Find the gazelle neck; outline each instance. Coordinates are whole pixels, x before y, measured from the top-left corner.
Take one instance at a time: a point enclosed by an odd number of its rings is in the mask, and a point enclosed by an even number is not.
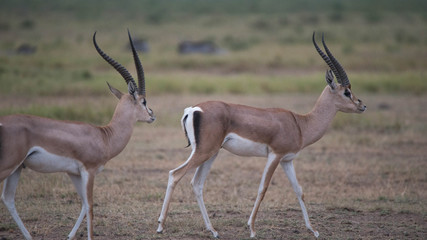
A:
[[[132,134],[133,128],[136,121],[135,113],[133,103],[128,99],[121,99],[117,105],[115,111],[111,120],[109,124],[105,126],[100,128],[103,133],[105,137],[105,141],[108,147],[109,159],[110,159],[119,154],[125,147],[129,141]],[[130,96],[124,96],[121,98],[126,98]]]
[[[312,144],[320,139],[325,133],[337,112],[329,86],[326,86],[322,93],[318,99],[313,109],[307,114],[299,116],[299,123],[303,139],[302,140],[302,148]]]

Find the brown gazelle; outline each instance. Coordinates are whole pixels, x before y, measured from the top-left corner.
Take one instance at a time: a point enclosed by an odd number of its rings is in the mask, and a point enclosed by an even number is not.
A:
[[[323,135],[338,111],[353,113],[361,113],[366,110],[366,106],[352,94],[350,83],[344,70],[328,49],[322,36],[322,40],[327,56],[322,52],[315,42],[315,36],[313,32],[313,43],[318,52],[331,69],[327,71],[326,78],[327,85],[318,99],[312,111],[304,115],[298,114],[284,109],[274,108],[264,109],[215,101],[204,102],[185,109],[182,119],[182,126],[192,149],[191,154],[186,162],[169,172],[169,179],[162,209],[158,220],[159,224],[157,232],[163,231],[166,218],[172,194],[178,182],[189,170],[197,168],[191,183],[207,229],[211,231],[214,237],[218,237],[218,233],[213,227],[209,219],[203,200],[203,186],[212,164],[221,148],[241,156],[255,156],[268,158],[259,187],[257,197],[251,214],[248,223],[251,233],[251,237],[255,237],[254,223],[260,204],[263,199],[275,170],[280,163],[290,182],[299,200],[306,226],[317,238],[320,234],[311,226],[305,205],[303,192],[297,181],[293,161],[301,150],[320,139]],[[334,83],[333,73],[339,84]]]
[[[129,93],[123,94],[108,84],[110,90],[119,100],[113,116],[109,124],[101,127],[79,122],[61,121],[29,115],[12,115],[0,117],[0,182],[4,180],[2,199],[26,239],[31,239],[31,235],[25,227],[16,210],[14,200],[20,174],[23,166],[42,173],[63,172],[67,173],[71,179],[82,201],[82,207],[81,212],[68,238],[72,240],[85,216],[87,217],[88,240],[93,238],[93,189],[95,175],[102,170],[106,163],[122,151],[130,139],[134,124],[138,121],[152,123],[155,119],[152,110],[147,107],[146,102],[144,72],[131,38],[130,32],[128,32],[137,71],[139,88],[129,72],[122,66],[102,51],[98,46],[95,39],[96,32],[93,36],[93,43],[98,53],[121,74],[127,84]]]

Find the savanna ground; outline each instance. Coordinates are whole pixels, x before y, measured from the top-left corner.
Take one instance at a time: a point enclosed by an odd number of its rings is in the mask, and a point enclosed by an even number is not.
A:
[[[303,114],[311,109],[324,86],[324,72],[327,67],[311,46],[311,31],[325,32],[328,45],[346,69],[351,81],[353,92],[367,104],[368,111],[360,115],[338,113],[325,136],[319,141],[301,152],[295,163],[298,180],[304,191],[309,215],[313,226],[319,231],[321,239],[425,239],[427,235],[426,211],[427,199],[427,92],[426,65],[427,53],[426,4],[422,1],[406,1],[404,6],[398,1],[342,1],[305,1],[280,3],[273,1],[235,1],[197,2],[188,0],[176,2],[154,1],[122,1],[120,6],[114,1],[106,1],[100,6],[91,1],[78,1],[74,3],[3,1],[0,13],[0,114],[23,113],[102,124],[108,124],[117,101],[108,91],[105,80],[125,92],[125,83],[93,50],[91,39],[94,30],[98,31],[98,44],[133,73],[134,69],[127,43],[126,28],[130,29],[134,37],[144,37],[150,42],[150,52],[141,54],[147,77],[147,102],[158,118],[152,125],[137,123],[131,141],[121,154],[109,162],[96,179],[94,193],[95,239],[202,239],[213,238],[206,230],[190,184],[194,171],[185,176],[175,190],[164,234],[155,233],[167,183],[168,171],[183,163],[191,153],[179,123],[184,108],[205,100],[219,100],[261,107],[283,107]],[[266,159],[237,157],[222,150],[213,166],[205,185],[205,202],[213,224],[222,239],[250,239],[246,223],[251,212]],[[18,212],[35,239],[65,239],[77,219],[81,207],[79,198],[66,174],[40,174],[26,168],[22,174],[16,198]],[[312,239],[314,235],[306,230],[296,197],[283,171],[278,167],[256,220],[257,239]],[[197,55],[181,56],[176,53],[176,44],[183,39],[197,40],[205,39],[214,41],[228,53],[213,56]],[[4,205],[0,203],[0,239],[21,239],[22,235]],[[36,54],[19,56],[13,50],[25,43],[37,46]],[[87,233],[83,222],[76,239],[85,239]]]

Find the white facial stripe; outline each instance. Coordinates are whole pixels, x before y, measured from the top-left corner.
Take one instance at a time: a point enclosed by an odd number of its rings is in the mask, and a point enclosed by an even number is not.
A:
[[[152,114],[152,110],[145,105],[144,106],[145,110],[151,115]]]
[[[266,157],[268,154],[268,148],[267,144],[265,144],[253,141],[249,139],[244,138],[235,133],[229,133],[225,138],[222,144],[222,147],[227,150],[237,155],[244,156],[251,156]]]

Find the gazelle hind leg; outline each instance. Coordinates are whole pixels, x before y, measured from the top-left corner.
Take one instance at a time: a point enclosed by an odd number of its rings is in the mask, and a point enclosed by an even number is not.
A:
[[[15,196],[21,171],[22,169],[22,165],[15,170],[15,172],[5,179],[4,184],[2,195],[1,197],[8,210],[20,229],[24,236],[27,240],[32,239],[31,235],[25,227],[22,221],[17,212],[15,205]]]
[[[295,170],[293,165],[293,161],[283,161],[282,160],[281,165],[291,184],[296,194],[302,210],[304,220],[307,228],[312,231],[316,239],[319,235],[319,233],[312,228],[304,202],[304,197],[301,186],[298,183],[296,176]]]
[[[273,174],[278,165],[279,159],[275,154],[271,153],[268,156],[268,160],[263,173],[259,187],[257,197],[251,214],[247,223],[250,229],[251,233],[250,237],[255,237],[256,233],[254,227],[256,216],[260,206],[261,202],[263,199],[270,183]]]
[[[212,232],[212,233],[215,238],[219,238],[218,233],[213,227],[211,223],[204,203],[203,196],[203,189],[204,183],[210,170],[211,166],[218,154],[219,153],[216,153],[207,161],[202,164],[198,167],[194,176],[191,182],[192,186],[193,186],[193,190],[196,196],[198,204],[200,209],[206,226],[208,230]]]
[[[161,212],[159,217],[158,222],[159,223],[157,231],[158,233],[162,233],[163,232],[164,224],[167,214],[169,207],[172,194],[175,188],[178,183],[186,173],[188,169],[187,168],[188,164],[192,158],[194,154],[195,151],[194,148],[188,160],[177,168],[170,171],[169,174],[168,183],[164,200]]]

